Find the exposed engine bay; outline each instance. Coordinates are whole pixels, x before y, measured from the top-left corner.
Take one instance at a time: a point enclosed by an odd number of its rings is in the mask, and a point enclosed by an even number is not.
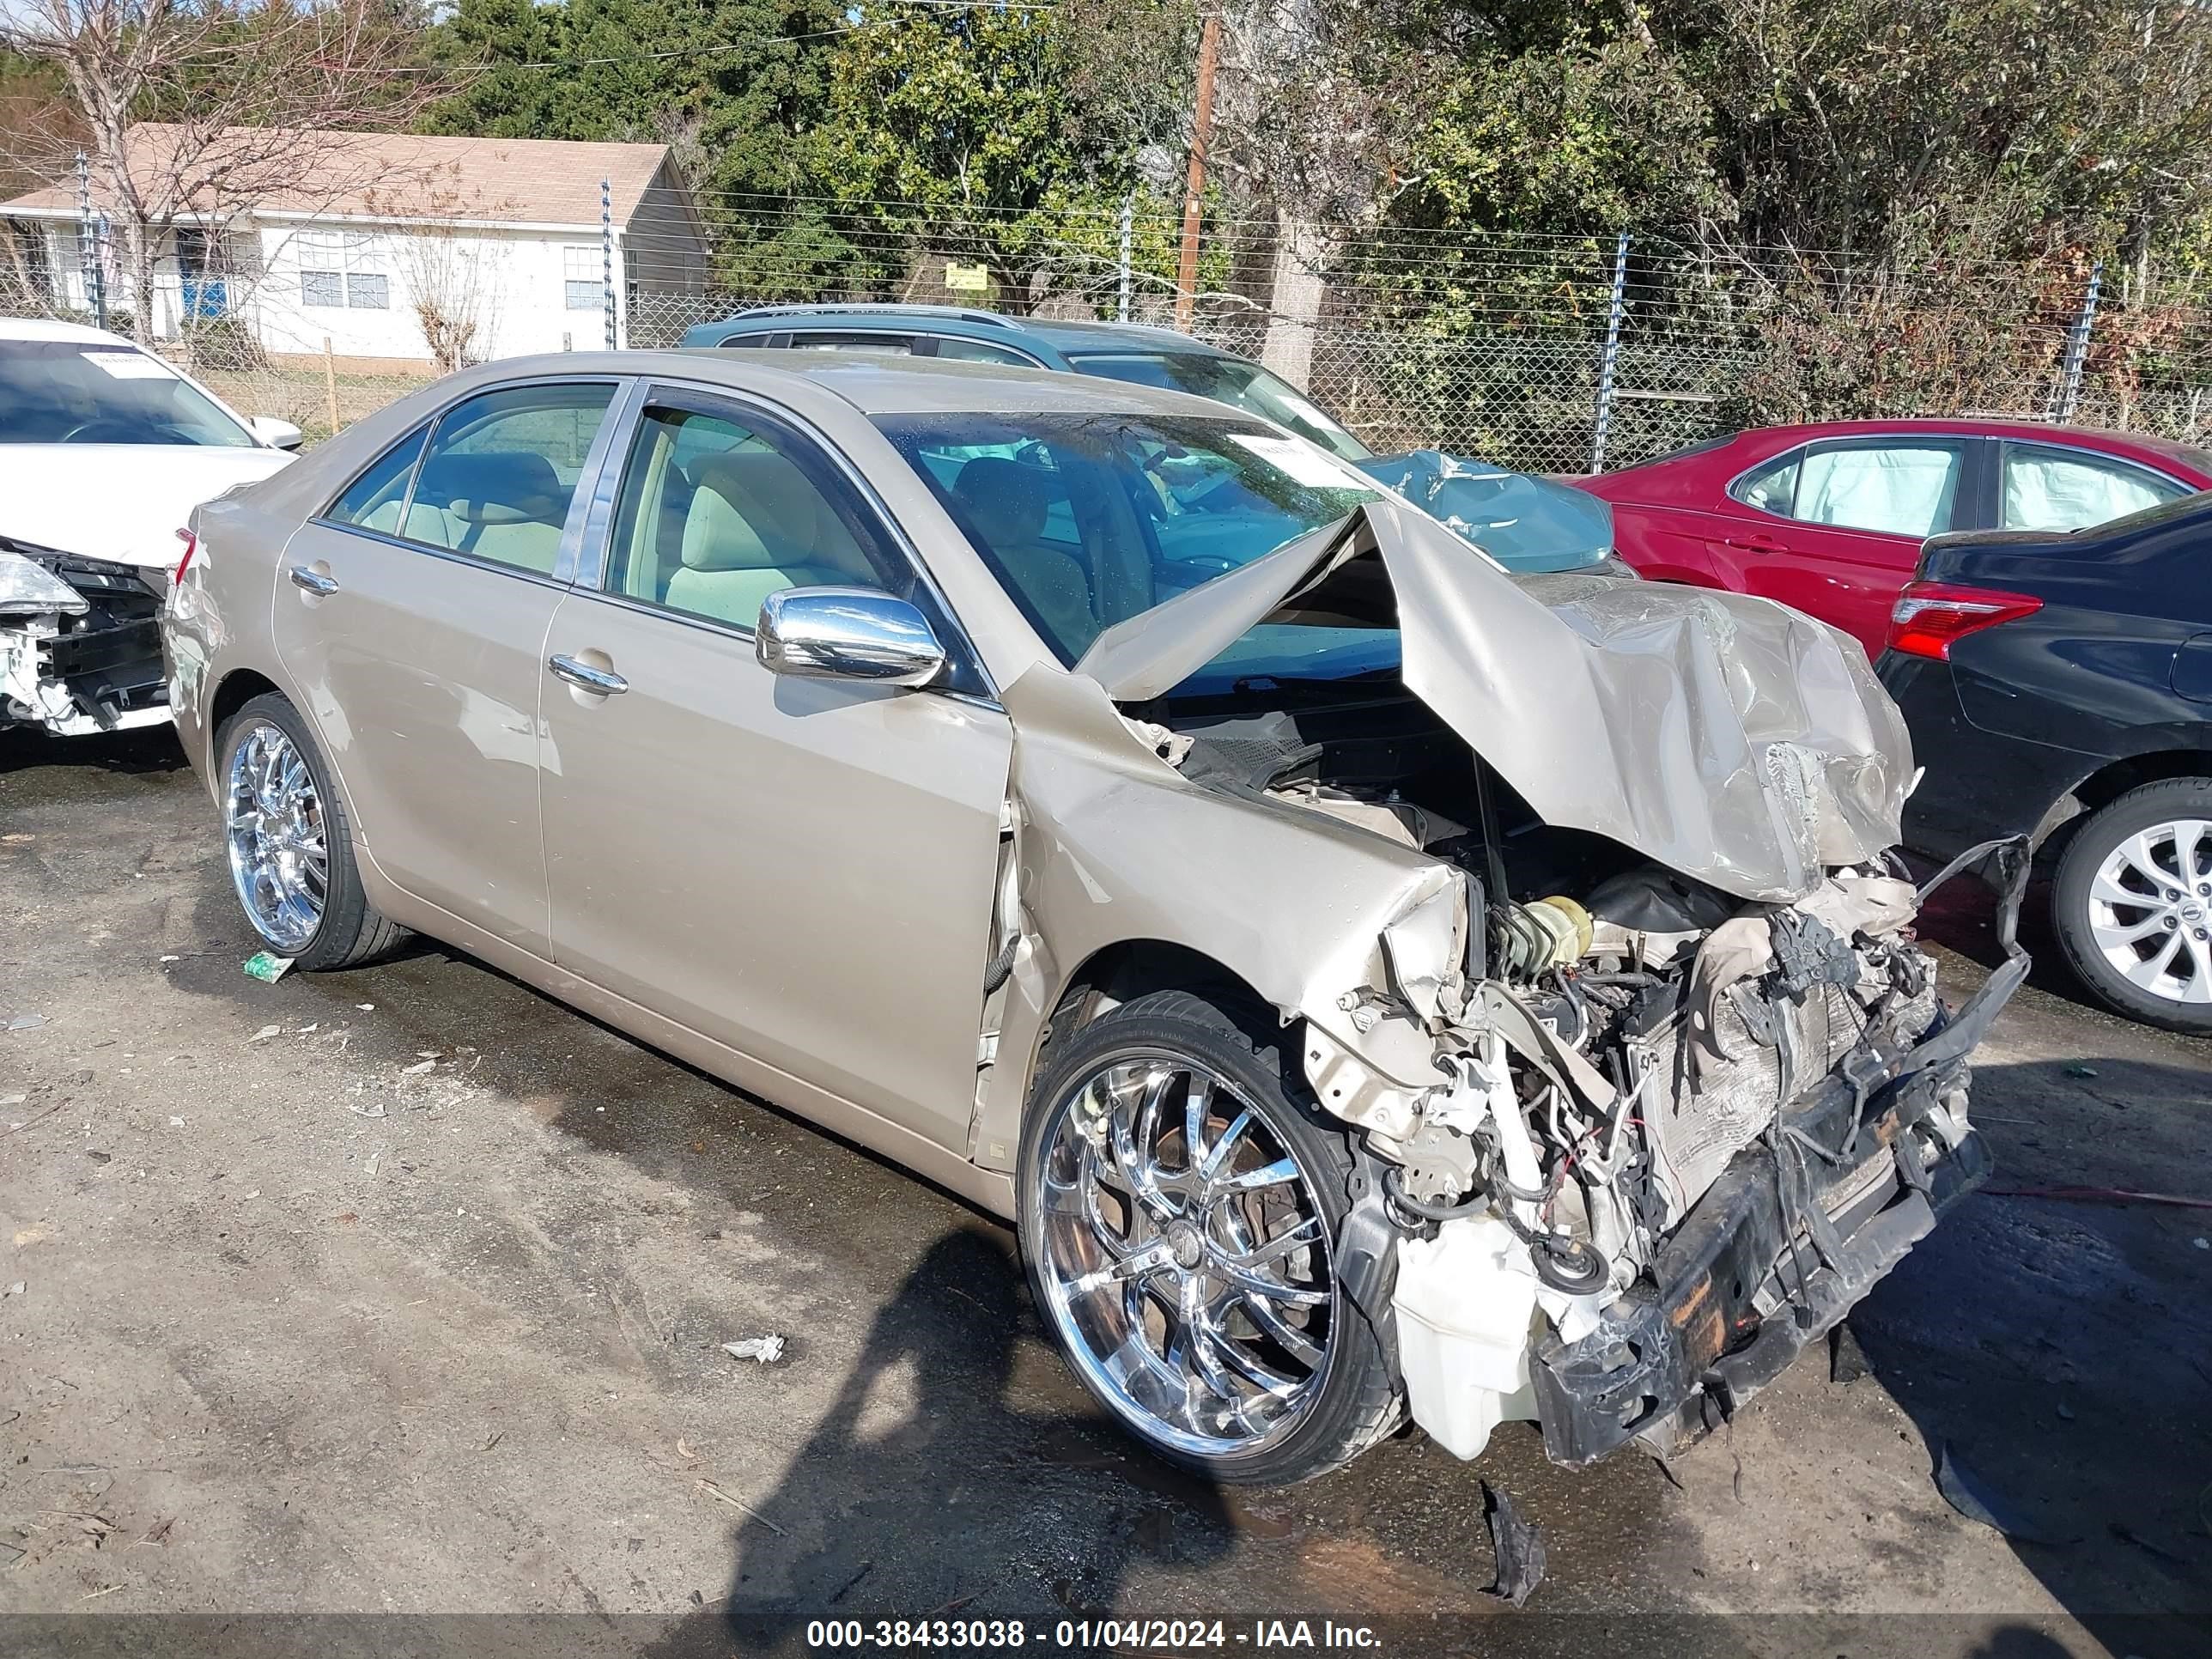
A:
[[[1374,1253],[1396,1243],[1392,1305],[1399,1358],[1415,1420],[1460,1457],[1478,1455],[1499,1420],[1536,1418],[1557,1460],[1585,1462],[1636,1437],[1661,1449],[1718,1421],[1848,1309],[1935,1219],[1929,1200],[1957,1197],[1987,1169],[1967,1122],[1965,1051],[2014,982],[2008,978],[1958,1042],[1929,1044],[1944,1029],[1933,961],[1912,941],[1920,896],[1892,855],[1832,868],[1794,902],[1748,902],[1586,831],[1549,826],[1393,674],[1366,685],[1251,686],[1247,696],[1133,707],[1156,751],[1193,783],[1328,816],[1443,860],[1461,872],[1457,890],[1413,906],[1381,934],[1382,977],[1340,998],[1353,1043],[1310,1019],[1304,1068],[1320,1100],[1358,1127],[1378,1173]]]
[[[37,548],[0,537],[0,728],[13,724],[35,725],[58,737],[160,724],[169,718],[156,617],[161,595],[139,567]]]

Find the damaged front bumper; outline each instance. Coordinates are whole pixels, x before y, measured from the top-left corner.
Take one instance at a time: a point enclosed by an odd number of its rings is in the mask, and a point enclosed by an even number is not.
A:
[[[21,599],[0,611],[0,726],[35,725],[54,735],[70,737],[161,724],[169,720],[157,617],[161,597],[153,580],[137,567],[0,540],[0,556],[31,567],[20,587],[35,582],[55,600],[50,608],[35,608],[36,600]]]
[[[1636,1439],[1662,1455],[1721,1425],[1810,1345],[1825,1336],[1992,1167],[1984,1142],[1966,1122],[1966,1060],[2026,975],[2029,960],[2013,941],[2027,863],[2024,843],[2002,842],[1972,849],[1922,890],[1923,896],[1968,862],[1988,858],[2000,898],[1999,934],[2008,958],[1959,1010],[1887,1064],[1846,1065],[1780,1111],[1761,1142],[1739,1153],[1667,1241],[1650,1278],[1605,1309],[1596,1328],[1569,1344],[1553,1334],[1531,1354],[1530,1379],[1548,1456],[1570,1467],[1587,1464]]]

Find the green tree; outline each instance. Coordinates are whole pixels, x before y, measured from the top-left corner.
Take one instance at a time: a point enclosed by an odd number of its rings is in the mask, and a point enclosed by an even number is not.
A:
[[[1111,285],[1121,203],[1142,188],[1142,152],[1170,121],[1158,76],[1149,83],[1099,46],[1115,27],[1112,7],[1073,0],[1054,8],[965,9],[867,8],[838,50],[815,158],[829,191],[867,216],[877,233],[879,289],[889,296],[920,252],[985,264],[1000,305],[1024,313],[1051,290],[1101,291]],[[1172,270],[1173,252],[1156,229],[1139,246],[1138,260],[1155,280]],[[1164,198],[1147,191],[1139,206],[1150,228],[1164,222]]]

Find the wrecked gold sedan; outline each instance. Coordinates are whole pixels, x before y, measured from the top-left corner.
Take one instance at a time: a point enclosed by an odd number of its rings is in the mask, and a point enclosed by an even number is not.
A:
[[[270,949],[312,970],[356,966],[419,930],[1016,1219],[1040,1306],[1086,1387],[1149,1447],[1223,1481],[1288,1482],[1333,1468],[1411,1418],[1462,1458],[1505,1419],[1534,1419],[1554,1459],[1581,1464],[1633,1440],[1659,1450],[1722,1420],[1848,1310],[1987,1168],[1967,1116],[1966,1053],[2025,967],[2018,956],[1953,1017],[1910,933],[1919,899],[1888,854],[1912,769],[1899,717],[1850,641],[1764,600],[1592,577],[1510,577],[1448,531],[1301,439],[1212,403],[1125,385],[975,366],[720,352],[573,356],[501,363],[446,380],[358,424],[280,476],[202,508],[163,618],[172,702],[186,748],[219,806],[240,902]]]

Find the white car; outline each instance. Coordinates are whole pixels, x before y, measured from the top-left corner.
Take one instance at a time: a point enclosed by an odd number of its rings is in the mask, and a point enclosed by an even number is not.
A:
[[[236,485],[264,479],[289,463],[301,434],[289,422],[238,416],[201,385],[129,342],[88,326],[0,318],[0,728],[28,724],[64,737],[162,723],[169,718],[155,616],[183,549],[179,539],[191,509]]]

